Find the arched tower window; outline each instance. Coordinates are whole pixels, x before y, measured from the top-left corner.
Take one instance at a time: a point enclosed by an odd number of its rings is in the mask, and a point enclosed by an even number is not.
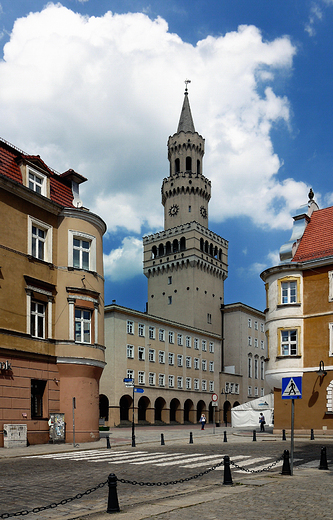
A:
[[[173,252],[178,252],[179,247],[178,245],[178,241],[179,240],[175,239],[173,241]]]
[[[164,246],[165,245],[161,244],[159,246],[159,253],[158,251],[159,256],[163,256],[164,254]]]
[[[153,259],[157,257],[157,248],[158,247],[154,246],[152,248],[152,257]]]
[[[169,240],[166,244],[166,253],[167,255],[171,253],[171,243]]]
[[[178,173],[180,172],[180,159],[178,158],[176,159],[175,160],[175,172]]]
[[[180,242],[180,251],[184,251],[186,248],[186,241],[185,237],[181,237]]]
[[[205,253],[207,253],[208,255],[209,251],[209,246],[208,241],[205,241]]]
[[[188,156],[186,158],[186,171],[192,171],[192,158]]]
[[[203,251],[204,251],[204,242],[203,238],[200,238],[200,250]]]
[[[210,245],[210,251],[209,252],[211,256],[214,256],[213,253],[214,248],[213,250],[214,247],[212,243]]]
[[[197,174],[200,174],[201,172],[201,165],[200,160],[197,160]]]
[[[219,249],[219,260],[222,261],[222,249]]]

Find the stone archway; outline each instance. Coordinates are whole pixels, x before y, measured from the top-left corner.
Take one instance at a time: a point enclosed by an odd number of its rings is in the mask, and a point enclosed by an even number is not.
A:
[[[146,414],[147,408],[148,408],[150,404],[150,400],[145,396],[143,396],[139,399],[138,404],[138,422],[147,422],[147,418]]]
[[[223,419],[226,426],[227,426],[228,423],[231,423],[231,405],[229,401],[225,401],[223,411]]]
[[[197,404],[197,413],[196,422],[199,422],[201,414],[206,412],[206,406],[204,401],[203,400],[199,400]]]
[[[108,421],[109,417],[109,402],[108,398],[104,394],[100,394],[99,399],[99,415],[100,419],[105,419],[103,420]]]
[[[166,423],[166,404],[165,400],[161,397],[158,397],[155,401],[154,407],[155,411],[155,413],[154,422],[157,423],[161,422]]]
[[[120,421],[131,421],[129,411],[131,406],[133,402],[132,398],[128,395],[123,395],[120,400],[119,407],[120,405]]]
[[[175,422],[179,423],[181,422],[180,411],[180,403],[178,399],[176,398],[175,398],[171,400],[170,405],[170,423]]]
[[[187,399],[184,404],[184,423],[194,423],[195,420],[194,407],[193,401],[191,399]]]

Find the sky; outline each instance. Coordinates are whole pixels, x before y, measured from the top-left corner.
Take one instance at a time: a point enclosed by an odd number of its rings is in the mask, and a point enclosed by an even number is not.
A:
[[[333,95],[333,0],[138,0],[66,0],[56,3],[33,0],[0,0],[0,136],[29,154],[39,154],[47,165],[59,172],[72,168],[90,180],[80,186],[83,204],[105,220],[108,230],[104,238],[105,304],[115,301],[120,305],[144,311],[147,298],[147,281],[142,272],[142,236],[164,229],[160,190],[163,178],[168,176],[167,138],[176,132],[184,95],[185,79],[190,79],[189,98],[196,131],[206,139],[202,173],[212,181],[212,196],[209,206],[209,228],[229,242],[229,271],[225,286],[225,303],[241,302],[261,310],[265,309],[265,291],[259,272],[279,263],[279,249],[290,237],[295,209],[307,202],[310,186],[320,207],[333,205],[332,172],[333,168],[332,123]]]

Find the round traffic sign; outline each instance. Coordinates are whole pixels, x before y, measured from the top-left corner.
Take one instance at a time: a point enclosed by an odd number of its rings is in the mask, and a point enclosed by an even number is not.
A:
[[[215,393],[213,393],[211,397],[212,401],[214,402],[218,401],[218,395]]]

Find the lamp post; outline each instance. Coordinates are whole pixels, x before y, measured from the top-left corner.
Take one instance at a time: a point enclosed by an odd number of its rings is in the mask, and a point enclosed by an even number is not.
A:
[[[225,409],[225,405],[227,400],[227,395],[231,394],[231,391],[222,389],[221,394],[221,395],[225,395],[224,408],[224,413],[225,427],[227,427],[227,414]]]

